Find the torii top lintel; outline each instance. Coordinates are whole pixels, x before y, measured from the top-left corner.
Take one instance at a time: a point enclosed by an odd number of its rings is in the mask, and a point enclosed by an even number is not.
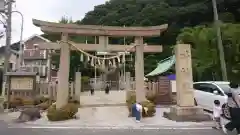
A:
[[[48,33],[65,33],[83,35],[88,36],[120,36],[118,37],[127,36],[133,36],[137,37],[138,36],[145,37],[149,37],[160,36],[161,32],[165,31],[167,29],[168,25],[166,24],[157,26],[139,27],[128,27],[108,26],[88,25],[67,24],[57,23],[44,21],[33,19],[33,24],[36,26],[40,27],[43,32]]]

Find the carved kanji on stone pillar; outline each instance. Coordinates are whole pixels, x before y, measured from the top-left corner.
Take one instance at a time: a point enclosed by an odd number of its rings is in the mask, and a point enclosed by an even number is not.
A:
[[[197,106],[195,106],[194,101],[194,96],[193,81],[192,72],[191,51],[191,46],[187,44],[177,44],[175,48],[175,52],[176,62],[175,66],[176,74],[176,79],[177,99],[177,105],[170,108],[170,112],[166,112],[165,111],[164,116],[172,120],[181,121],[206,121],[211,120],[211,117],[203,112],[203,109]]]

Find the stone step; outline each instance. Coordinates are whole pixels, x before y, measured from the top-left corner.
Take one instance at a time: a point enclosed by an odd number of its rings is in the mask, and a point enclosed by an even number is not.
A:
[[[114,106],[112,107],[122,106],[126,106],[126,103],[120,103],[118,104],[85,104],[81,105],[81,108],[94,107],[107,107]]]
[[[82,107],[95,107],[108,106],[112,106],[125,105],[126,101],[126,92],[124,91],[112,91],[108,94],[104,94],[106,93],[103,91],[96,91],[94,95],[90,95],[90,93],[89,92],[85,92],[81,94],[80,101]]]

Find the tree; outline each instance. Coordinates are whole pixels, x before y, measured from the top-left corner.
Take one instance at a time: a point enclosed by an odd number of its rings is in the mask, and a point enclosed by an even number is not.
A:
[[[230,24],[225,24],[222,26],[222,30],[223,42],[225,51],[227,67],[228,71],[228,74],[231,80],[240,82],[239,81],[240,71],[240,24],[234,24],[228,23]]]
[[[177,39],[180,43],[184,43],[191,44],[192,46],[192,53],[193,69],[195,72],[198,78],[196,79],[200,79],[202,78],[204,73],[207,69],[212,69],[210,68],[215,67],[218,62],[218,59],[216,45],[216,38],[215,31],[211,28],[210,28],[203,26],[195,26],[197,27],[189,28],[185,28],[181,31],[183,32],[179,34]],[[211,78],[206,78],[207,80]],[[214,72],[216,71],[211,71]],[[215,74],[217,73],[212,73]]]
[[[145,58],[145,63],[152,66],[145,67],[145,71],[148,72],[154,69],[157,64],[157,62],[163,59],[172,55],[171,46],[176,43],[176,39],[182,28],[187,27],[193,27],[197,25],[204,24],[211,24],[213,21],[213,15],[212,4],[210,0],[184,0],[180,1],[174,0],[161,0],[163,1],[155,0],[123,0],[119,1],[115,0],[111,0],[104,4],[96,6],[93,11],[88,12],[84,18],[82,19],[81,24],[107,25],[120,26],[141,26],[160,25],[165,23],[169,23],[169,28],[162,34],[160,38],[150,39],[151,43],[156,44],[162,44],[164,48],[163,53],[159,54],[150,55],[148,58],[147,54]],[[218,3],[218,7],[220,16],[220,20],[224,22],[232,22],[240,20],[240,14],[239,10],[240,0],[236,0],[224,1],[220,0]],[[199,76],[203,76],[201,72],[206,72],[204,71],[211,67],[213,62],[208,56],[214,55],[214,57],[217,57],[217,52],[215,47],[205,53],[210,53],[215,52],[212,54],[208,54],[204,59],[208,60],[208,64],[204,67],[195,65],[195,69],[199,68],[198,72]],[[199,36],[204,35],[204,33],[208,33],[210,37],[209,39],[213,37],[214,33],[212,29],[205,28],[200,34]],[[196,58],[194,64],[202,64]],[[210,79],[212,72],[206,79]],[[203,47],[199,48],[205,51]],[[218,63],[218,61],[214,61],[214,63]],[[204,41],[205,43],[204,39],[198,39]],[[204,38],[208,38],[206,35]],[[207,43],[206,46],[209,44],[211,43]],[[199,79],[202,77],[198,77]]]
[[[183,43],[187,43],[192,45],[192,51],[193,67],[196,74],[197,74],[198,80],[203,80],[203,79],[207,80],[218,79],[216,80],[221,80],[220,76],[219,60],[217,48],[216,44],[216,37],[214,29],[212,26],[195,26],[197,27],[192,27],[184,28],[180,34],[178,36],[177,40]],[[230,79],[235,81],[237,80],[237,76],[239,76],[240,71],[240,64],[239,66],[240,60],[240,24],[222,24],[222,38],[225,51],[228,74]],[[213,74],[214,78],[210,78]],[[204,74],[205,78],[202,78]],[[210,74],[211,75],[206,75],[206,74]]]
[[[164,51],[160,54],[146,54],[145,61],[145,65],[150,65],[145,67],[146,74],[152,70],[156,67],[158,61],[163,59],[172,55],[172,45],[176,45],[176,40],[179,34],[184,32],[180,30],[185,27],[194,27],[198,25],[211,25],[213,21],[213,15],[212,4],[210,0],[160,0],[110,0],[104,4],[95,6],[94,10],[88,12],[83,19],[75,22],[66,20],[66,16],[61,22],[67,23],[71,23],[91,25],[98,25],[127,26],[142,26],[159,25],[167,23],[169,27],[166,31],[162,33],[161,37],[153,38],[146,40],[147,43],[158,44],[163,45]],[[240,0],[218,0],[219,19],[223,22],[228,22],[235,23],[240,21]],[[218,69],[217,61],[212,62],[208,57],[199,58],[201,57],[197,55],[202,53],[196,49],[193,50],[194,62],[194,69],[198,75],[202,77],[196,77],[201,80],[204,79],[203,77],[207,76],[205,79],[211,79],[212,73],[219,74],[217,70],[213,71],[210,69],[215,68],[210,66],[214,66]],[[206,27],[200,28],[195,28],[199,31],[201,31],[198,36],[202,38],[208,38],[208,36],[213,37],[211,43],[207,43],[204,39],[196,39],[206,44],[201,47],[198,47],[198,49],[203,51],[207,56],[216,57],[215,39],[214,35],[213,31],[211,27]],[[224,41],[226,52],[226,59],[230,61],[235,61],[231,53],[232,49],[226,48],[228,40]],[[83,42],[84,38],[85,37],[73,36],[70,39],[79,42]],[[71,59],[72,67],[77,67],[82,65],[75,59]],[[60,40],[60,35],[49,35],[49,38],[55,40]],[[205,51],[204,48],[211,44],[211,50]],[[114,39],[113,42],[116,43],[122,42],[121,39]],[[206,60],[208,65],[202,66],[203,62],[199,60]],[[222,27],[227,31],[233,31],[227,28]],[[239,69],[234,63],[232,67]],[[201,36],[207,33],[207,37]],[[213,54],[207,54],[213,52]],[[72,55],[76,55],[73,52]],[[79,56],[73,56],[77,58]],[[236,69],[233,70],[236,72]]]

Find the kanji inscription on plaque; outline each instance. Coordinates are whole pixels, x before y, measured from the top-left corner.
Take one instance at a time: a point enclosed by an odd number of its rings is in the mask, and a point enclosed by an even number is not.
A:
[[[16,90],[32,90],[33,88],[33,78],[27,77],[20,77],[22,78],[17,77],[15,78],[11,78],[11,85],[10,83],[11,89]]]

